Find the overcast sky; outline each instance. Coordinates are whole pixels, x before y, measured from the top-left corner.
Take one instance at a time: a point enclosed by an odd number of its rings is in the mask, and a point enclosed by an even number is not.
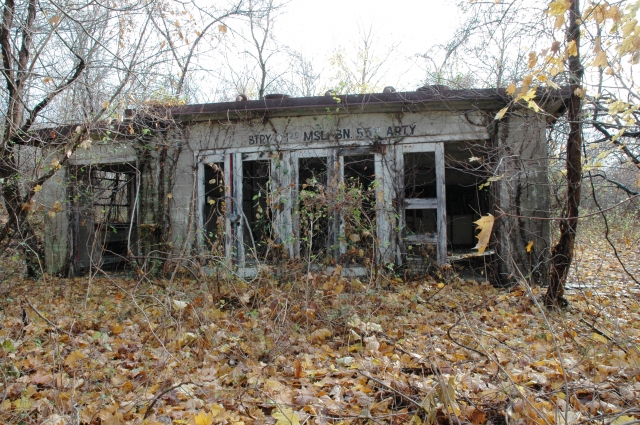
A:
[[[315,60],[318,67],[327,66],[326,61],[334,47],[340,45],[348,48],[358,40],[358,27],[367,29],[372,26],[380,45],[380,52],[384,51],[384,46],[398,45],[398,56],[394,59],[397,64],[388,72],[385,85],[393,85],[399,88],[406,86],[410,89],[423,77],[423,72],[412,63],[411,56],[425,52],[433,45],[444,42],[451,38],[458,22],[457,9],[452,0],[291,0],[277,20],[275,30],[278,40],[302,52]]]

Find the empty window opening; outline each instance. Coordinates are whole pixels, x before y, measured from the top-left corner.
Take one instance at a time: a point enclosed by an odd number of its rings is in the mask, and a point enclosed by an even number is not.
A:
[[[457,168],[450,165],[445,169],[447,198],[447,237],[450,250],[455,253],[469,253],[476,244],[476,234],[474,222],[489,211],[489,187],[479,189],[479,185],[486,181],[484,177],[468,170]]]
[[[134,208],[136,177],[135,169],[126,163],[87,168],[78,168],[77,175],[79,182],[76,203],[76,216],[74,226],[75,265],[77,271],[83,271],[92,266],[107,270],[120,269],[126,265],[130,249],[135,252],[137,229]]]
[[[272,229],[272,220],[270,208],[269,190],[270,174],[270,160],[253,160],[251,161],[243,161],[242,188],[242,203],[244,234],[243,240],[245,248],[245,262],[251,262],[256,259],[265,259],[273,242],[271,237]]]
[[[299,201],[298,210],[298,225],[300,252],[301,258],[313,261],[321,261],[325,259],[328,251],[329,219],[329,195],[327,191],[327,157],[313,157],[311,158],[300,158],[298,165],[298,197]]]
[[[204,170],[204,180],[205,200],[203,210],[205,240],[213,252],[219,252],[223,256],[225,246],[224,242],[225,238],[225,214],[226,210],[224,172],[224,162],[213,162],[205,165]]]
[[[374,258],[374,248],[376,230],[375,193],[375,165],[373,153],[363,155],[352,155],[343,157],[343,174],[344,192],[336,207],[341,208],[342,220],[342,228],[340,234],[341,251],[342,255],[341,262],[360,263],[365,259]]]
[[[423,243],[434,242],[437,231],[437,213],[435,152],[404,153],[405,229],[407,239],[412,242],[419,242]]]
[[[99,237],[102,250],[100,263],[102,268],[118,268],[125,264],[128,254],[130,232],[133,216],[133,210],[135,174],[132,170],[127,170],[122,167],[108,167],[100,169],[93,169],[91,175],[91,185],[94,199],[95,222],[94,226]]]

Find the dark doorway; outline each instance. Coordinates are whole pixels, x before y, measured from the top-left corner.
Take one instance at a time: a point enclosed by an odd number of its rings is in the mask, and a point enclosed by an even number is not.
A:
[[[135,168],[128,164],[111,164],[109,165],[78,167],[75,171],[78,181],[75,190],[74,244],[74,260],[75,271],[80,273],[93,268],[99,268],[105,270],[115,270],[125,268],[129,260],[129,254],[137,251],[138,226],[134,208],[136,192],[137,176]]]

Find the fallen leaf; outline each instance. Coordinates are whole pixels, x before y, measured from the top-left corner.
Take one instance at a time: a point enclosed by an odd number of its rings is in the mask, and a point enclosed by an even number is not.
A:
[[[86,358],[86,355],[79,350],[76,350],[72,352],[65,358],[64,364],[68,366],[73,369],[75,369],[79,364],[81,360]]]
[[[300,425],[300,419],[295,411],[289,408],[277,406],[272,416],[276,421],[275,425]]]
[[[196,425],[212,425],[213,423],[213,416],[211,413],[207,413],[204,411],[202,411],[195,415],[193,419],[195,424]]]

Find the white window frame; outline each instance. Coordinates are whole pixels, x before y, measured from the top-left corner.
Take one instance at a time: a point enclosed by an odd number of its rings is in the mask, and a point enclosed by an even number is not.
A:
[[[440,265],[446,264],[447,258],[447,228],[446,205],[445,165],[444,156],[444,142],[430,143],[417,143],[413,143],[400,145],[401,151],[399,157],[401,162],[400,167],[404,182],[404,153],[423,153],[434,152],[435,156],[436,184],[436,198],[426,198],[404,199],[402,207],[402,228],[406,228],[405,211],[413,209],[437,209],[437,233],[435,238],[427,237],[420,235],[414,235],[406,236],[405,240],[410,243],[437,243],[437,260]]]
[[[298,182],[299,178],[299,163],[300,159],[311,158],[325,158],[327,167],[327,187],[329,187],[332,174],[333,163],[331,163],[332,159],[332,149],[323,148],[319,149],[310,149],[293,151],[291,155],[293,172],[291,177],[292,181],[291,183],[296,186],[291,198],[292,200],[292,206],[296,211],[299,207],[299,190],[300,190]],[[292,235],[294,240],[293,247],[293,253],[296,259],[300,257],[300,227],[299,214],[295,214],[292,218],[291,237]]]

